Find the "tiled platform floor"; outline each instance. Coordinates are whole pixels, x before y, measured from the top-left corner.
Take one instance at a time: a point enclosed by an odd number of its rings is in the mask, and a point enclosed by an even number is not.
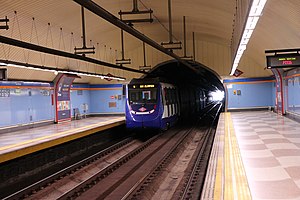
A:
[[[17,152],[12,157],[19,156],[16,154],[25,154],[23,149],[38,145],[56,140],[68,141],[68,138],[73,139],[76,137],[83,137],[79,135],[85,132],[96,132],[100,130],[107,129],[117,125],[125,122],[125,117],[121,116],[104,116],[102,117],[93,117],[79,120],[75,120],[70,122],[66,122],[59,124],[54,124],[35,128],[25,129],[21,131],[17,131],[8,133],[4,133],[0,134],[0,157],[11,152]],[[3,160],[7,160],[7,158],[3,158]],[[2,162],[1,157],[0,162]]]
[[[300,124],[287,118],[268,111],[254,111],[250,112],[232,112],[231,115],[234,126],[235,132],[240,150],[251,193],[252,199],[263,200],[275,200],[300,199]]]

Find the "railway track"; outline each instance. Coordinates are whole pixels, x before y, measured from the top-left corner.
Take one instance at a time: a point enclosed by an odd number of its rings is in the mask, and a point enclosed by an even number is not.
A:
[[[200,197],[203,184],[205,178],[207,165],[210,153],[215,131],[214,127],[216,118],[221,108],[220,104],[211,107],[202,118],[201,123],[197,123],[190,132],[188,137],[172,153],[178,156],[173,156],[173,162],[170,157],[168,162],[158,166],[140,185],[125,198],[134,200],[141,199],[197,199]]]
[[[162,134],[159,134],[143,142],[139,140],[127,139],[107,149],[49,177],[6,198],[7,199],[113,199],[148,199],[162,197],[163,191],[168,191],[165,199],[187,199],[191,197],[194,191],[198,190],[198,186],[195,188],[195,180],[204,179],[203,172],[198,172],[206,169],[205,164],[204,157],[207,157],[207,146],[213,134],[204,126],[198,123],[191,127],[176,127]],[[213,122],[211,114],[206,116],[209,122]],[[167,184],[170,188],[167,190],[164,188]],[[180,193],[175,192],[180,190]]]
[[[211,109],[211,113],[213,113],[208,116],[206,120],[212,119],[211,120],[211,126],[207,129],[203,140],[203,144],[198,146],[197,152],[199,152],[200,153],[196,154],[192,160],[194,165],[190,165],[189,173],[187,173],[186,178],[180,194],[179,195],[177,194],[181,200],[186,199],[193,200],[200,199],[201,195],[201,192],[204,184],[205,176],[207,170],[207,166],[214,138],[215,132],[216,130],[214,125],[217,123],[215,115],[220,112],[221,107],[216,106]]]
[[[96,164],[96,162],[100,162],[103,160],[107,159],[108,155],[113,155],[118,153],[119,152],[126,151],[126,147],[134,146],[132,145],[138,142],[132,138],[127,138],[122,141],[115,144],[85,159],[70,166],[69,167],[59,171],[56,173],[43,179],[38,182],[27,187],[19,191],[4,198],[3,200],[14,199],[25,199],[36,198],[33,196],[35,196],[40,193],[44,193],[50,188],[54,188],[56,183],[59,182],[63,182],[63,179],[66,179],[77,172],[77,173],[81,171],[85,170],[86,167],[91,164]]]

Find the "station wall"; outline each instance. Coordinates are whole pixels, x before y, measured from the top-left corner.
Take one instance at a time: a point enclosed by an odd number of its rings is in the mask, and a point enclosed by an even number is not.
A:
[[[0,81],[0,128],[11,126],[18,126],[34,124],[40,122],[50,122],[54,121],[54,108],[52,100],[53,90],[53,85],[49,83],[39,83],[16,81],[18,82],[4,81]],[[86,114],[109,114],[124,113],[125,98],[122,94],[122,84],[102,85],[74,84],[71,89],[71,113],[74,117],[74,108],[78,108],[81,114],[83,114],[85,108],[84,104],[86,104],[88,109],[87,109]]]
[[[88,104],[88,108],[87,113],[90,114],[113,114],[124,113],[125,109],[124,107],[125,103],[125,98],[122,94],[122,84],[112,84],[92,85],[74,84],[71,91],[71,95],[72,115],[73,117],[73,108],[79,108],[81,114],[83,111],[83,104]]]
[[[266,78],[252,78],[242,79],[224,80],[224,83],[227,89],[227,93],[228,109],[246,109],[267,107],[275,105],[275,94],[274,84],[275,80],[271,77]]]
[[[90,103],[91,107],[90,113],[92,114],[119,113],[124,113],[125,111],[125,96],[122,95],[122,85],[120,84],[110,84],[112,85],[106,84],[108,85],[90,85],[90,95],[91,99]]]
[[[71,94],[70,100],[71,98],[71,116],[74,116],[74,109],[77,108],[78,108],[81,114],[85,114],[83,113],[89,114],[90,112],[90,102],[91,100],[89,87],[91,87],[87,84],[73,84],[72,86],[70,96]],[[87,108],[86,110],[84,106],[86,104],[87,104]]]
[[[41,83],[19,82],[12,82],[2,81],[0,84],[0,127],[7,126],[27,124],[33,123],[39,121],[44,121],[49,120],[54,118],[54,109],[52,105],[51,96],[51,88],[49,83]]]
[[[51,122],[54,121],[54,108],[52,100],[53,90],[53,85],[49,83],[44,83],[0,81],[0,129],[9,126],[18,126],[47,121]],[[84,112],[84,104],[88,105],[87,114],[117,114],[124,113],[125,98],[122,93],[122,84],[93,85],[85,84],[74,84],[71,89],[71,108],[72,116],[74,116],[73,109],[77,107],[82,115]],[[275,81],[272,76],[267,78],[253,78],[243,79],[223,80],[227,90],[228,109],[243,109],[247,108],[274,107],[276,98]],[[300,70],[294,70],[285,73],[286,103],[286,108],[288,113],[296,114],[300,116]]]

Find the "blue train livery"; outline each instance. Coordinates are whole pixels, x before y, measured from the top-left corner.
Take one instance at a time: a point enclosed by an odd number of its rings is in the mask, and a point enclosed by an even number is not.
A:
[[[174,125],[178,118],[180,111],[179,107],[179,103],[178,92],[175,86],[171,84],[162,82],[157,79],[134,79],[127,85],[126,102],[126,106],[125,110],[126,116],[126,127],[130,129],[139,129],[150,128],[164,130],[168,129],[170,126]]]

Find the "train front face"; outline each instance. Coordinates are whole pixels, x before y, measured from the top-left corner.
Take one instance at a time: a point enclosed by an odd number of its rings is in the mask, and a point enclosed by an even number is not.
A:
[[[159,83],[155,84],[148,84],[137,83],[133,84],[129,84],[128,87],[126,106],[126,127],[130,129],[142,129],[146,128],[161,129],[161,120],[163,112],[163,108],[161,98],[161,88]]]

